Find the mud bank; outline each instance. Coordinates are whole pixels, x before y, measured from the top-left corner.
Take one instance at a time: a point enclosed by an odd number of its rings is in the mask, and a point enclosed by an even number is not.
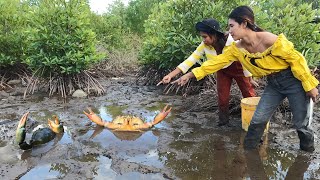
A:
[[[319,139],[320,131],[319,114],[315,115],[312,125],[316,135],[316,151],[312,154],[299,151],[299,142],[296,132],[290,127],[290,122],[279,119],[271,123],[269,132],[264,138],[264,143],[259,150],[249,152],[243,151],[242,144],[245,133],[241,128],[241,121],[239,116],[232,117],[231,126],[225,127],[217,127],[217,112],[186,112],[182,109],[186,99],[180,96],[170,96],[162,95],[162,90],[152,86],[138,86],[134,84],[135,78],[121,78],[105,79],[103,85],[106,89],[106,95],[99,97],[91,97],[84,99],[68,99],[66,103],[55,97],[47,98],[45,94],[38,93],[24,100],[21,93],[2,97],[0,108],[0,179],[7,179],[247,179],[320,179],[320,153]],[[135,115],[151,122],[153,118],[166,104],[173,105],[172,113],[162,122],[150,130],[143,133],[115,133],[92,124],[82,112],[89,106],[106,121],[110,121],[117,116],[125,114]],[[47,119],[56,114],[64,124],[65,133],[46,144],[23,152],[14,142],[16,126],[21,116],[30,110],[30,118],[27,123],[28,134],[26,138],[30,138],[31,130],[39,124],[46,124]],[[318,104],[314,109],[317,114],[320,110]]]

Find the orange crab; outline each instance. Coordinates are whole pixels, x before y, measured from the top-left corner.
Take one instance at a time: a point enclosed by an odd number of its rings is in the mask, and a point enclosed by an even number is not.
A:
[[[89,108],[88,109],[89,112],[84,111],[84,113],[90,120],[98,125],[105,127],[113,131],[118,131],[137,132],[141,132],[149,129],[155,125],[161,122],[170,112],[172,108],[171,106],[167,111],[168,105],[166,105],[162,111],[154,118],[153,122],[145,122],[139,118],[134,116],[119,116],[115,118],[112,122],[106,122],[104,121]]]

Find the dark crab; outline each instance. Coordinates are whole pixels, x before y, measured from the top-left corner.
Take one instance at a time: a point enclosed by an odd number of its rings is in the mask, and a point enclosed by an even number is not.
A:
[[[59,120],[57,116],[53,116],[54,121],[49,119],[48,118],[48,123],[49,127],[37,129],[32,135],[31,139],[29,143],[25,142],[26,132],[26,122],[28,118],[29,112],[26,112],[22,117],[19,122],[16,132],[16,142],[20,147],[21,149],[25,150],[30,149],[34,146],[47,143],[48,142],[55,138],[57,133],[63,133],[64,131],[63,127]]]

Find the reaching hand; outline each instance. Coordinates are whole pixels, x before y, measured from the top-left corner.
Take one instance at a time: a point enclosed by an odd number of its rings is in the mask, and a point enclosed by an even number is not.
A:
[[[316,102],[316,99],[319,94],[318,89],[316,88],[314,88],[312,89],[306,93],[307,95],[308,96],[312,98],[313,102]]]
[[[189,79],[193,77],[193,73],[188,73],[184,75],[183,76],[176,80],[171,83],[172,84],[176,83],[181,86],[185,85],[189,80]]]
[[[172,78],[171,76],[167,75],[165,77],[164,76],[162,80],[164,84],[166,84],[170,82]]]
[[[250,78],[250,82],[255,88],[258,87],[259,87],[259,85],[257,81],[256,81],[252,78]]]
[[[172,78],[171,76],[167,75],[163,77],[163,79],[156,85],[159,86],[161,84],[166,84],[170,82]]]

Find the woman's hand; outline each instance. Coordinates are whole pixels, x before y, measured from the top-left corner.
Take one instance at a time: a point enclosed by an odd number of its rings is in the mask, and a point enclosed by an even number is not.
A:
[[[181,86],[185,85],[189,80],[191,78],[195,77],[193,73],[191,72],[190,72],[186,74],[181,77],[175,81],[172,82],[172,84],[176,83]]]
[[[173,78],[180,73],[181,73],[181,70],[178,68],[177,68],[165,76],[163,78],[157,85],[158,86],[161,84],[166,84],[170,83],[170,82],[172,79]]]
[[[319,94],[318,89],[316,88],[314,88],[312,89],[306,93],[307,95],[308,96],[312,98],[313,102],[316,102],[316,99]]]
[[[257,81],[255,81],[251,76],[250,78],[250,82],[255,88],[258,87],[259,87],[259,85]]]
[[[162,81],[165,85],[166,84],[170,82],[172,78],[170,75],[167,75],[163,77]]]
[[[166,84],[170,82],[172,78],[169,74],[163,77],[163,79],[156,85],[159,86],[161,84]]]

